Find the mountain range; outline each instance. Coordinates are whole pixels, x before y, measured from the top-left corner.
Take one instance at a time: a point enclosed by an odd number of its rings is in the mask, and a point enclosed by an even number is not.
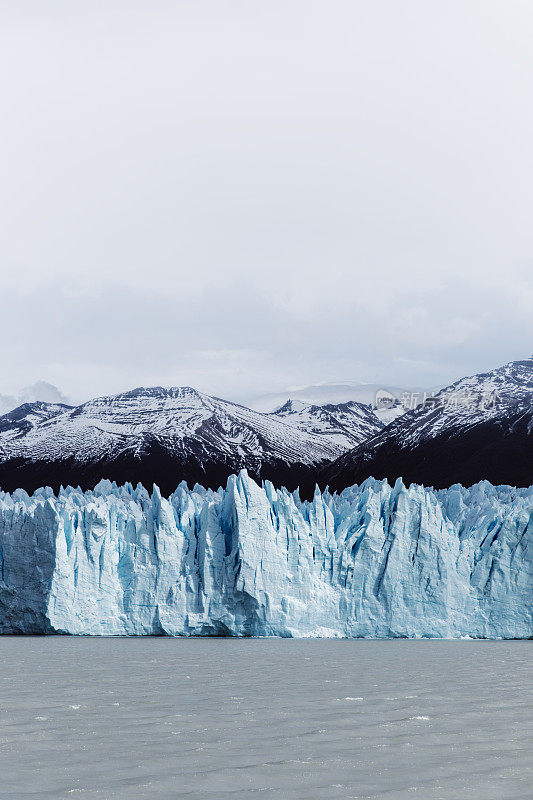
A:
[[[292,398],[267,414],[184,387],[172,388],[151,387],[99,398],[73,408],[63,403],[28,402],[0,417],[0,487],[7,492],[20,487],[30,491],[47,484],[57,491],[62,484],[90,489],[104,477],[122,483],[156,484],[168,494],[183,480],[215,489],[244,467],[255,480],[269,480],[292,491],[299,486],[304,497],[312,494],[316,483],[339,491],[370,476],[443,487],[459,482],[470,485],[480,480],[524,486],[533,484],[533,357],[505,365],[490,372],[464,378],[428,397],[414,409],[406,412],[393,392],[390,408],[377,409],[363,402],[312,403]]]
[[[270,479],[292,488],[314,482],[317,470],[384,427],[367,406],[353,402],[329,409],[315,407],[292,409],[286,405],[278,414],[262,414],[240,405],[209,396],[189,387],[171,388],[151,387],[95,399],[74,408],[57,404],[36,403],[24,405],[0,418],[0,485],[5,491],[21,487],[32,490],[46,484],[55,489],[67,484],[90,488],[105,476],[119,482],[157,483],[163,491],[171,492],[182,479],[216,488],[230,475],[245,467],[256,479]]]

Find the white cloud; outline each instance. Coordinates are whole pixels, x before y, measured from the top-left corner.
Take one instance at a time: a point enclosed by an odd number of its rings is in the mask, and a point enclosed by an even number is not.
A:
[[[55,386],[45,381],[38,381],[32,385],[26,386],[14,395],[0,394],[0,415],[7,413],[12,410],[25,403],[31,403],[37,401],[42,401],[52,403],[58,403],[69,404],[67,397]]]
[[[36,375],[45,375],[78,402],[96,395],[115,392],[141,385],[192,385],[204,391],[239,400],[297,385],[328,381],[426,386],[446,383],[468,373],[486,369],[512,359],[529,355],[533,330],[533,317],[512,304],[503,289],[480,290],[468,283],[454,283],[438,291],[418,292],[414,312],[401,295],[382,309],[371,309],[355,297],[350,304],[329,304],[304,314],[291,312],[250,287],[233,285],[180,301],[164,294],[148,296],[141,292],[112,284],[87,296],[64,292],[60,284],[12,295],[0,318],[0,337],[13,343],[3,354],[3,373],[19,387]]]
[[[9,154],[0,184],[0,330],[3,346],[0,390],[11,394],[43,375],[77,399],[142,383],[188,383],[237,398],[297,383],[337,380],[432,385],[531,351],[533,231],[533,106],[530,101],[533,60],[530,33],[533,11],[528,3],[464,0],[438,5],[419,0],[379,3],[217,3],[133,2],[119,0],[94,5],[26,0],[1,7],[0,72],[11,77],[3,88],[2,148]]]

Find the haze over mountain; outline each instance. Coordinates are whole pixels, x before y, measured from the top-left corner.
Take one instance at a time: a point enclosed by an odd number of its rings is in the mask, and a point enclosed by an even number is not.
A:
[[[251,400],[249,404],[251,408],[263,412],[271,412],[278,408],[288,400],[293,400],[314,405],[338,404],[353,401],[375,407],[377,393],[384,390],[392,394],[399,402],[406,393],[415,393],[420,394],[430,390],[419,387],[402,387],[378,383],[361,383],[344,381],[338,382],[321,383],[298,387],[279,392],[262,395]]]
[[[17,408],[23,404],[40,402],[52,404],[56,403],[63,404],[68,404],[68,399],[57,387],[46,381],[40,380],[29,386],[23,388],[15,394],[0,394],[0,415],[5,414]]]

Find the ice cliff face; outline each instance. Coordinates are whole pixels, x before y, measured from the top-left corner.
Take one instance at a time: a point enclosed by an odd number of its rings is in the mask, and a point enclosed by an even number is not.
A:
[[[182,485],[166,500],[155,486],[151,497],[143,487],[118,487],[105,480],[88,493],[69,488],[56,495],[43,488],[30,497],[22,490],[0,496],[0,633],[60,632],[107,635],[134,634],[383,637],[533,637],[533,489],[517,489],[481,483],[467,490],[458,485],[442,491],[369,480],[336,496],[316,492],[312,502],[301,502],[297,494],[275,489],[267,481],[261,488],[243,471],[217,492]]]

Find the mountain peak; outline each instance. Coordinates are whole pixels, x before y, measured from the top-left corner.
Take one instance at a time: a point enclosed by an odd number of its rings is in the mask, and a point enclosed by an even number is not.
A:
[[[363,441],[376,434],[382,428],[382,424],[369,406],[353,401],[349,401],[337,404],[315,405],[299,400],[289,399],[274,412],[269,413],[270,417],[278,417],[288,424],[310,433],[334,440],[345,450],[353,448]]]
[[[30,429],[14,431],[13,426],[0,437],[0,484],[4,488],[16,485],[34,487],[44,483],[55,486],[74,482],[89,488],[103,478],[120,481],[156,483],[165,491],[172,491],[182,478],[194,483],[207,483],[215,490],[232,473],[246,466],[254,477],[289,482],[294,488],[308,479],[318,465],[330,461],[347,449],[333,437],[323,436],[301,427],[289,425],[280,417],[258,413],[243,406],[206,395],[187,387],[139,387],[124,393],[95,399]]]
[[[152,387],[139,387],[111,397],[120,398],[140,398],[144,397],[163,398],[167,398],[200,397],[201,393],[194,388],[189,386],[171,387],[154,386]]]
[[[302,401],[289,398],[287,401],[274,411],[270,413],[278,415],[289,413],[298,412],[308,408],[313,407],[311,405]]]
[[[370,476],[394,480],[400,475],[407,481],[445,487],[457,483],[469,485],[485,478],[494,483],[507,483],[521,486],[533,483],[533,358],[510,362],[491,371],[463,378],[444,388],[414,409],[399,417],[377,434],[324,469],[322,482],[338,490]]]
[[[10,432],[17,435],[27,432],[39,424],[51,419],[56,416],[72,409],[72,407],[62,403],[54,403],[42,401],[33,401],[24,403],[0,417],[0,433]]]

